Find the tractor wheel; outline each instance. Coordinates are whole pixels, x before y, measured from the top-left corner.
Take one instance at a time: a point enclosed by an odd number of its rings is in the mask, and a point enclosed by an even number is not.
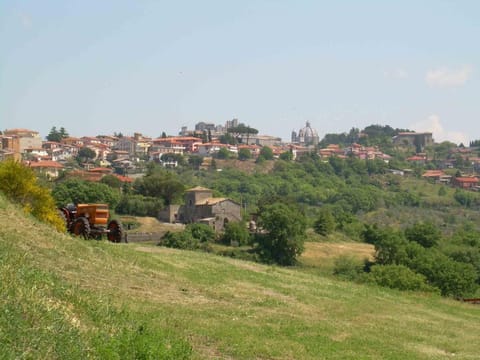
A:
[[[121,222],[117,220],[111,220],[108,224],[108,231],[107,236],[108,240],[115,243],[119,243],[122,242],[123,234],[123,228]]]
[[[71,232],[76,236],[81,236],[85,239],[88,239],[90,235],[90,225],[87,218],[83,217],[78,217],[75,221],[72,227],[72,231]]]

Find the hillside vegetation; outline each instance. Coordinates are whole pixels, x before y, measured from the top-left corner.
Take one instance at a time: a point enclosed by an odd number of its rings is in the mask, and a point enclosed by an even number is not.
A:
[[[0,328],[1,358],[70,359],[100,358],[105,359],[179,359],[184,358],[257,359],[401,359],[478,358],[479,345],[477,339],[480,328],[480,308],[431,294],[397,292],[393,290],[339,281],[295,269],[269,266],[201,253],[134,244],[116,244],[76,239],[55,232],[49,227],[25,215],[15,206],[0,197]]]

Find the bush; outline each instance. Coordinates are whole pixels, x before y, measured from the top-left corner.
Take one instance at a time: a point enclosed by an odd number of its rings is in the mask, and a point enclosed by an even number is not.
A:
[[[29,213],[41,221],[51,225],[60,231],[65,231],[65,225],[63,221],[58,215],[55,202],[48,189],[43,187],[39,184],[33,171],[20,163],[12,160],[8,160],[0,163],[0,191],[4,193],[9,200],[20,205],[26,213]]]
[[[247,245],[250,241],[250,234],[244,222],[229,222],[226,226],[223,234],[221,238],[222,243],[229,245],[235,244],[239,246]]]
[[[400,290],[411,290],[434,291],[434,288],[427,284],[426,277],[413,271],[407,267],[402,265],[376,265],[371,268],[369,279],[378,285]]]
[[[343,255],[338,257],[334,261],[334,265],[333,274],[347,280],[357,280],[361,277],[364,272],[364,263],[357,258],[351,256]]]
[[[168,231],[162,238],[161,242],[157,245],[187,250],[194,250],[201,249],[205,251],[212,251],[209,242],[214,240],[216,235],[213,229],[211,229],[208,225],[195,223],[186,226],[185,230],[178,232],[172,232]]]

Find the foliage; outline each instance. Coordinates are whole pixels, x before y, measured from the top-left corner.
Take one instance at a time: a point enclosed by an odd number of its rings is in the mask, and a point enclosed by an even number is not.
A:
[[[293,159],[293,155],[292,151],[286,151],[282,153],[281,153],[279,157],[279,159],[286,161],[292,161]]]
[[[239,126],[227,128],[227,131],[228,133],[241,135],[246,134],[258,134],[258,130],[249,126],[244,125],[246,124],[241,123],[237,125]]]
[[[274,156],[273,154],[273,150],[269,147],[267,146],[263,146],[260,150],[259,156],[260,156],[266,160],[273,160]]]
[[[415,241],[424,247],[427,248],[434,246],[438,243],[441,237],[441,233],[437,226],[430,222],[417,222],[412,226],[405,229],[404,232],[407,240],[411,241]]]
[[[86,181],[74,178],[59,182],[52,191],[52,194],[56,202],[57,206],[62,207],[70,203],[74,204],[85,203],[106,203],[113,209],[116,207],[120,199],[120,195],[119,191],[105,184]]]
[[[252,156],[251,151],[249,149],[245,148],[241,148],[238,152],[238,159],[243,161],[246,160],[250,159]]]
[[[428,284],[439,289],[442,295],[446,296],[461,297],[470,295],[474,293],[476,289],[476,282],[478,278],[478,274],[473,266],[468,263],[460,263],[449,258],[435,247],[425,248],[415,241],[408,241],[403,233],[386,228],[380,229],[377,227],[367,227],[364,231],[364,238],[374,242],[376,251],[375,258],[376,264],[383,265],[402,265],[407,267],[416,273],[423,275],[427,280]]]
[[[257,236],[258,247],[263,257],[266,261],[272,261],[282,265],[292,265],[296,262],[296,258],[303,252],[306,227],[306,221],[305,217],[298,209],[283,203],[275,203],[271,205],[267,205],[260,209],[258,224],[265,232]]]
[[[189,250],[194,250],[201,249],[206,251],[210,251],[210,247],[207,243],[214,240],[216,236],[214,230],[207,225],[195,223],[187,225],[183,231],[177,232],[172,232],[168,231],[163,237],[159,245],[174,248]]]
[[[188,164],[194,168],[196,170],[198,170],[203,161],[203,157],[202,157],[198,155],[190,155],[188,158]]]
[[[54,126],[53,126],[50,131],[46,138],[47,140],[48,141],[61,142],[62,139],[69,137],[69,135],[65,128],[63,127],[61,127],[58,131],[57,128]]]
[[[103,184],[105,184],[115,189],[121,189],[123,185],[123,182],[117,177],[113,175],[109,174],[104,176],[103,176],[101,180],[99,181]]]
[[[96,158],[96,154],[94,150],[88,147],[82,147],[78,152],[77,156],[77,160],[80,162],[87,162],[95,159]]]
[[[120,214],[139,216],[148,216],[157,217],[159,210],[163,208],[164,206],[163,200],[158,198],[139,195],[137,194],[124,194],[120,199],[118,204],[115,209],[116,212]]]
[[[346,280],[356,281],[361,279],[364,272],[364,265],[362,261],[357,258],[351,256],[345,255],[337,257],[334,261],[334,265],[333,274]]]
[[[135,180],[133,187],[135,192],[144,196],[150,197],[154,197],[162,199],[166,205],[169,205],[179,201],[184,192],[185,187],[180,179],[175,173],[158,168],[155,168],[142,178]]]
[[[336,226],[335,218],[334,217],[331,212],[328,208],[322,207],[324,208],[321,208],[318,215],[313,227],[314,227],[315,232],[321,235],[325,236],[331,233],[335,230]]]
[[[57,213],[55,203],[48,188],[42,187],[37,180],[33,171],[20,163],[12,160],[7,160],[0,163],[0,192],[4,193],[9,200],[21,206],[25,212],[31,214],[39,220],[51,225],[60,231],[65,231],[65,225]]]
[[[197,239],[198,240],[202,243],[208,242],[210,241],[214,241],[216,237],[215,231],[209,226],[205,224],[197,223],[187,224],[185,231],[190,232],[193,238]]]
[[[250,243],[250,234],[244,222],[230,222],[226,224],[224,232],[220,240],[225,244],[230,245],[236,244],[238,246],[246,245]]]
[[[216,157],[219,159],[229,159],[231,154],[229,150],[227,148],[223,147],[217,152]]]
[[[473,194],[464,190],[458,189],[457,188],[454,194],[454,199],[461,205],[467,208],[469,208],[473,206],[475,202],[475,198]]]
[[[434,291],[434,288],[427,284],[425,276],[416,273],[404,265],[376,265],[372,267],[368,279],[381,286],[402,290]]]

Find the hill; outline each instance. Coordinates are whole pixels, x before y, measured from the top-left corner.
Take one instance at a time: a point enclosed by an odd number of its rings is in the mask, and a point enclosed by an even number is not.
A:
[[[437,359],[441,358],[472,359],[478,357],[477,335],[480,330],[480,308],[433,295],[403,293],[391,290],[339,281],[291,268],[273,267],[205,254],[136,244],[114,244],[101,241],[86,241],[55,233],[48,227],[22,214],[17,208],[0,197],[0,340],[3,358],[77,359],[92,358],[130,358],[305,359],[333,358],[350,359]]]

